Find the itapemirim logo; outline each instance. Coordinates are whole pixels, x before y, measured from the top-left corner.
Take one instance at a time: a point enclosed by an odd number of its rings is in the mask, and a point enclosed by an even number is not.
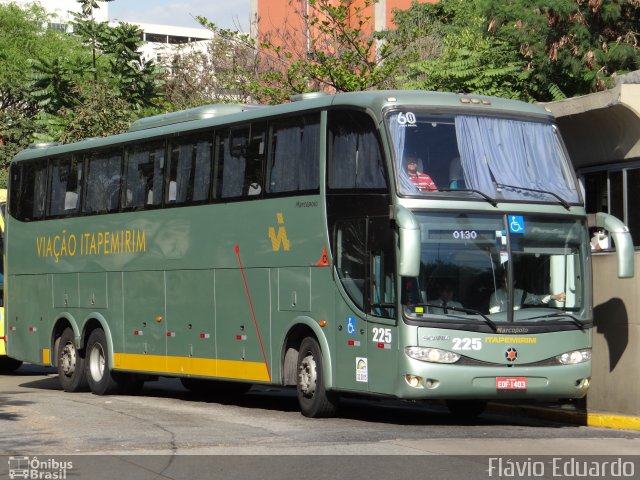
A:
[[[9,476],[10,480],[17,479],[42,480],[63,480],[67,479],[67,471],[73,469],[73,462],[69,461],[61,461],[51,458],[47,458],[43,460],[37,457],[21,456],[10,456],[8,460],[9,470]]]

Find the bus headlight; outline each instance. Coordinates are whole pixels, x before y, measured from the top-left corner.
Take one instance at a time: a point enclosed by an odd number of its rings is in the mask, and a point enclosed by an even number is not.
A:
[[[414,347],[406,347],[405,350],[406,355],[414,359],[427,362],[436,363],[444,363],[449,364],[457,362],[460,358],[460,355],[452,352],[440,349],[434,348],[417,347],[413,346]]]
[[[564,353],[562,355],[556,356],[557,361],[564,365],[572,365],[586,362],[591,359],[591,349],[583,349]]]

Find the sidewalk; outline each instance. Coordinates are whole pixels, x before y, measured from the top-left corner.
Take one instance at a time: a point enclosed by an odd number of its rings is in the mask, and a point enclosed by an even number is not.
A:
[[[589,411],[571,404],[514,404],[490,403],[488,407],[488,411],[516,414],[562,423],[594,427],[627,430],[640,430],[640,416],[634,416],[605,412]]]

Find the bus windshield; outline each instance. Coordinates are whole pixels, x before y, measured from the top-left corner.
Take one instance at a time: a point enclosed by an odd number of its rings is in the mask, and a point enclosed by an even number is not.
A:
[[[566,205],[581,203],[579,190],[567,156],[555,128],[549,122],[471,115],[440,115],[412,109],[403,111],[393,110],[385,116],[393,145],[398,193],[407,196],[417,196],[446,191],[468,191],[470,196],[474,192],[494,200],[515,200],[535,202],[559,202]]]
[[[558,220],[535,216],[426,213],[416,212],[422,238],[420,275],[416,278],[404,278],[402,303],[406,318],[441,322],[445,321],[532,322],[557,321],[564,316],[577,322],[586,317],[583,254],[581,250],[586,243],[586,229],[580,220]]]

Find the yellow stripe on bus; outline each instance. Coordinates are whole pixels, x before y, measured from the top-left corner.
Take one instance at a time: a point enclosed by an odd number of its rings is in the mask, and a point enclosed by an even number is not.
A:
[[[43,349],[42,350],[42,361],[43,365],[51,365],[50,350],[50,349],[45,348]]]
[[[118,353],[114,353],[114,368],[119,369],[178,375],[194,375],[269,382],[270,379],[266,364],[259,362],[255,362],[184,357]]]

